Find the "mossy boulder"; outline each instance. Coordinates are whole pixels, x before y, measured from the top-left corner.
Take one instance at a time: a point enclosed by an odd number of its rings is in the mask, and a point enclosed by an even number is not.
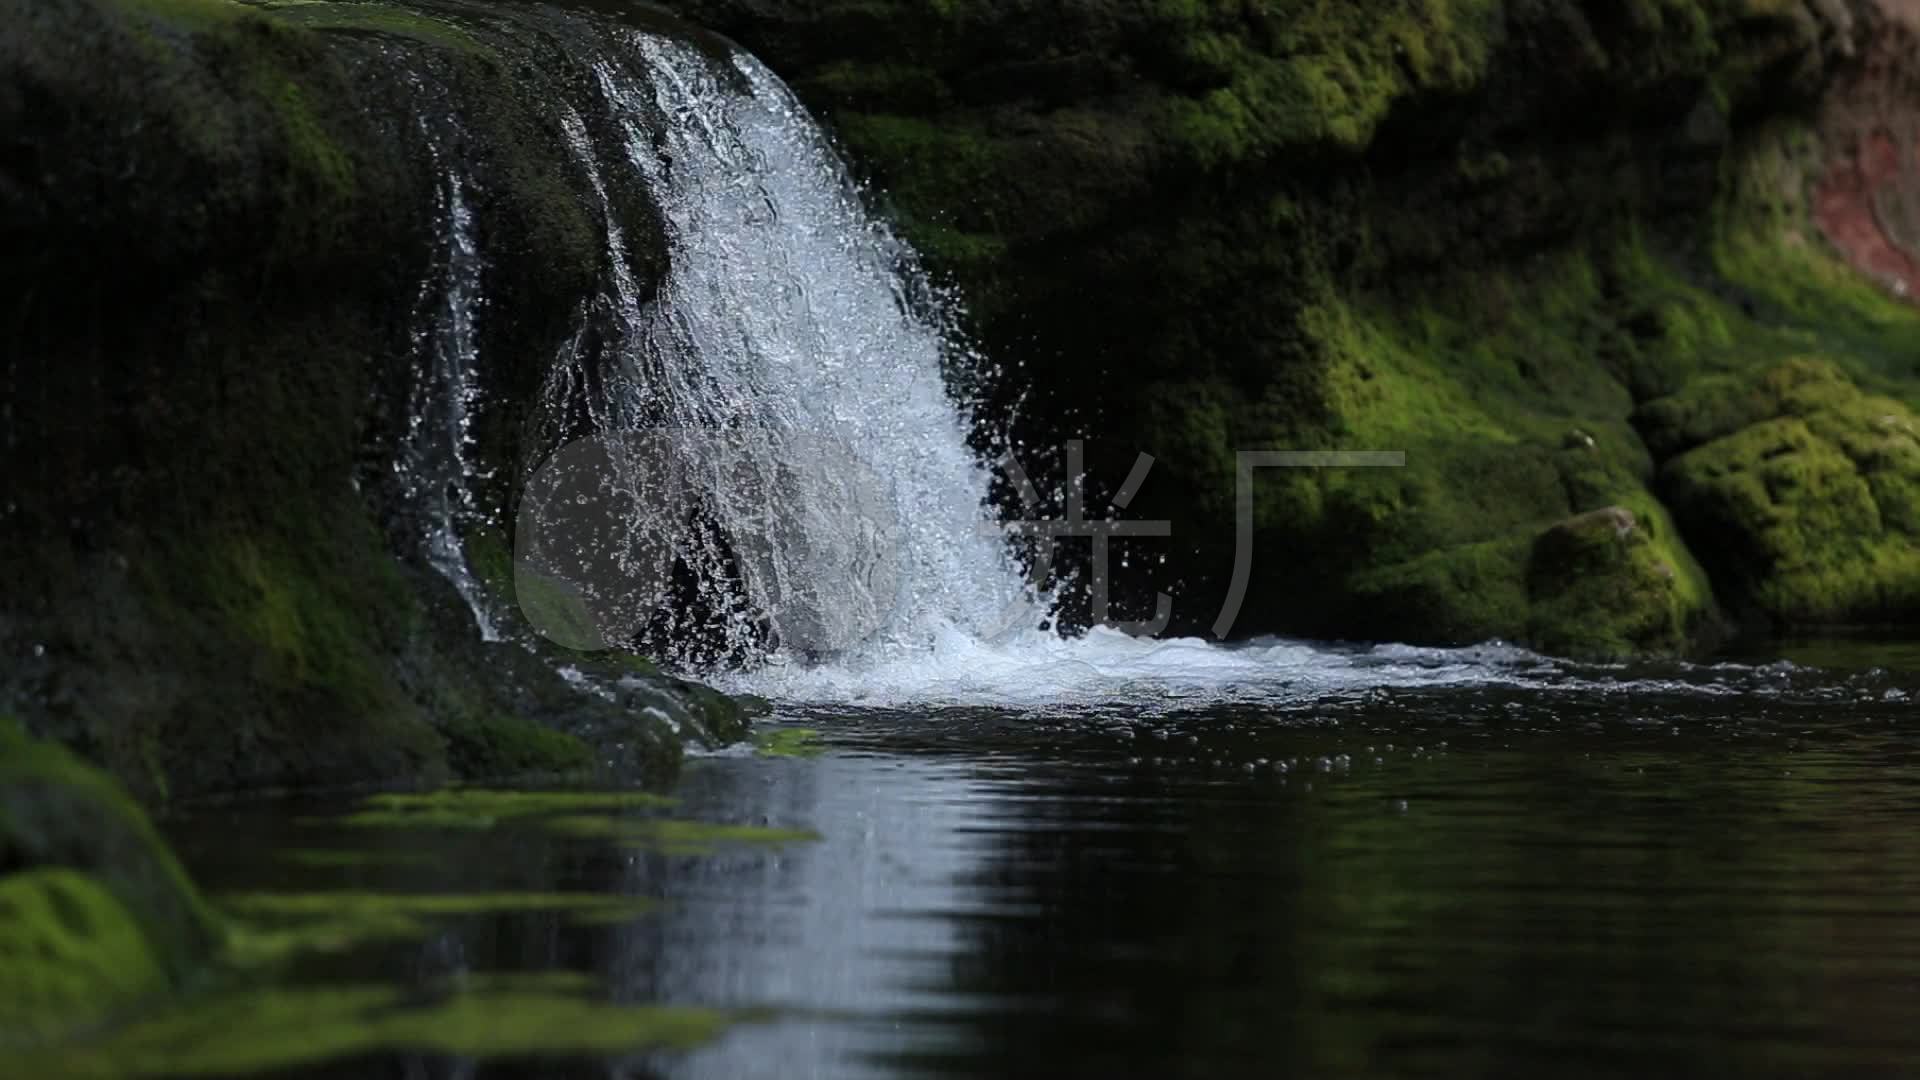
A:
[[[1729,376],[1698,381],[1679,394],[1648,404],[1639,415],[1651,444],[1673,453],[1661,470],[1662,490],[1731,601],[1783,624],[1906,623],[1920,617],[1920,415],[1901,401],[1863,391],[1835,364],[1818,358],[1795,358],[1752,377]]]
[[[67,870],[40,870],[0,876],[0,1000],[0,1045],[45,1040],[106,1021],[119,1011],[165,993],[169,984],[141,925],[120,900],[90,876]]]
[[[1610,659],[1649,654],[1675,654],[1685,649],[1713,603],[1700,573],[1677,544],[1665,515],[1653,510],[1645,520],[1626,507],[1614,506],[1574,517],[1549,528],[1534,542],[1526,569],[1531,606],[1528,641],[1554,654]]]
[[[101,1022],[125,1009],[180,988],[215,956],[226,932],[142,812],[113,779],[54,745],[27,738],[7,721],[0,721],[0,1045],[51,1038]]]

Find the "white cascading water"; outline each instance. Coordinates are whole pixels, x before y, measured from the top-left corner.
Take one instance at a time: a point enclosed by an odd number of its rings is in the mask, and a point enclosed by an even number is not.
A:
[[[436,169],[443,181],[435,196],[441,253],[438,265],[422,286],[415,319],[416,384],[406,441],[398,463],[414,506],[421,507],[425,518],[424,552],[430,564],[453,585],[468,606],[484,641],[500,640],[483,589],[470,568],[460,531],[474,511],[471,419],[477,393],[477,318],[481,303],[482,264],[472,212],[466,201],[466,181],[456,170]],[[436,165],[441,157],[439,137],[424,119],[421,125]]]
[[[781,81],[746,54],[717,58],[685,43],[633,33],[626,52],[595,65],[597,85],[623,130],[628,158],[658,203],[672,259],[655,295],[642,296],[619,225],[608,228],[608,279],[598,302],[618,333],[612,369],[590,374],[578,354],[557,366],[549,390],[596,387],[590,409],[599,432],[658,432],[642,455],[614,456],[620,485],[651,509],[628,524],[639,550],[674,553],[695,569],[705,590],[743,589],[746,601],[722,631],[750,662],[700,674],[722,688],[794,702],[1035,706],[1127,703],[1148,710],[1213,700],[1276,701],[1388,686],[1498,681],[1548,674],[1541,659],[1516,649],[1338,651],[1282,640],[1230,648],[1199,640],[1140,640],[1105,628],[1071,639],[1045,630],[1048,605],[1024,580],[986,503],[989,474],[966,444],[966,420],[942,380],[951,340],[912,297],[925,295],[911,252],[867,209],[828,140]],[[604,173],[580,116],[567,110],[562,123],[612,222]],[[724,551],[687,510],[696,503],[729,540]],[[631,564],[631,574],[660,577],[662,567]]]
[[[655,295],[642,301],[618,225],[609,229],[608,304],[621,335],[616,370],[598,378],[600,431],[650,433],[657,451],[627,466],[671,475],[625,476],[654,510],[633,523],[637,549],[678,554],[714,589],[726,588],[728,556],[745,603],[774,634],[776,664],[794,656],[848,660],[891,651],[923,652],[943,632],[990,638],[1010,626],[1043,621],[983,504],[988,477],[966,446],[962,417],[943,385],[941,332],[911,311],[900,268],[910,255],[861,205],[857,192],[822,134],[776,78],[742,55],[728,67],[687,45],[636,35],[633,56],[596,64],[598,85],[623,129],[629,165],[644,177],[662,215],[672,262]],[[562,125],[603,200],[607,191],[581,119],[568,113]],[[724,552],[681,502],[691,497],[728,540]],[[742,618],[729,645],[752,651],[755,626]]]

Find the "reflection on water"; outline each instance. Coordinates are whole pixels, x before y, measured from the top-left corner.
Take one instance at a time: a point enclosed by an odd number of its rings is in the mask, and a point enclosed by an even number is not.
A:
[[[572,925],[562,914],[511,912],[455,920],[434,937],[308,965],[301,977],[419,979],[423,972],[571,969],[602,978],[613,1001],[772,1011],[697,1049],[576,1065],[522,1061],[480,1068],[481,1075],[653,1075],[679,1078],[965,1076],[1898,1075],[1920,1070],[1920,751],[1906,675],[1698,668],[1611,693],[1540,686],[1414,688],[1353,695],[1285,712],[1232,707],[1150,719],[976,711],[825,713],[783,719],[820,729],[826,753],[810,758],[727,755],[694,761],[679,787],[676,817],[818,831],[820,841],[671,853],[533,831],[413,838],[299,823],[312,809],[236,808],[177,823],[189,861],[220,889],[467,888],[612,891],[660,902],[651,912],[605,925]],[[375,845],[385,857],[348,867],[274,857],[271,849]],[[439,1075],[452,1061],[405,1057],[356,1062],[350,1075]]]

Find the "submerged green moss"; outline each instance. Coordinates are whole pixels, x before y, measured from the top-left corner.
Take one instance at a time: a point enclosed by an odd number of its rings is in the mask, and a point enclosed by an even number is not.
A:
[[[625,846],[678,855],[708,855],[723,846],[742,845],[752,846],[775,845],[820,841],[820,835],[810,830],[734,824],[718,824],[677,819],[585,816],[568,816],[545,822],[547,827],[564,834],[606,840]]]
[[[599,920],[634,918],[654,910],[654,902],[641,898],[593,893],[523,893],[405,894],[341,891],[305,893],[249,893],[220,896],[221,905],[238,914],[256,917],[326,918],[350,922],[365,918],[377,919],[382,917],[423,918],[523,912],[556,912]]]
[[[613,1005],[597,998],[605,992],[571,977],[487,975],[436,988],[428,995],[401,987],[370,985],[256,988],[206,998],[117,1029],[111,1035],[15,1059],[23,1075],[87,1078],[253,1075],[385,1051],[437,1053],[475,1058],[578,1058],[617,1056],[656,1050],[688,1050],[712,1041],[735,1024],[765,1019],[765,1013],[692,1007]]]
[[[527,791],[450,788],[428,793],[375,795],[364,800],[359,811],[327,821],[348,826],[418,828],[490,828],[502,823],[557,814],[661,808],[676,805],[676,799],[651,793],[634,791]]]
[[[433,923],[403,911],[375,909],[337,917],[329,916],[283,922],[277,926],[236,921],[220,958],[223,967],[235,973],[279,968],[294,960],[314,955],[347,954],[378,943],[417,941],[431,935]]]
[[[813,758],[825,754],[825,747],[821,745],[819,732],[811,729],[797,728],[782,728],[758,733],[754,739],[756,754],[767,757]]]
[[[492,791],[455,788],[426,794],[392,794],[369,797],[356,811],[336,818],[314,819],[314,823],[354,827],[408,829],[483,829],[513,826],[546,830],[570,836],[609,840],[623,845],[677,854],[706,854],[725,844],[780,844],[820,839],[817,834],[806,830],[718,824],[635,814],[631,811],[663,809],[677,804],[674,799],[643,792],[580,792]]]
[[[318,868],[335,869],[374,867],[413,866],[435,863],[442,856],[430,851],[388,851],[341,849],[302,849],[279,850],[276,857],[291,863]]]

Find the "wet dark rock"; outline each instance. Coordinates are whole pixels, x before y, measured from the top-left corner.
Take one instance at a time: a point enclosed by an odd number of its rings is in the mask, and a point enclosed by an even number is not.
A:
[[[486,243],[474,437],[480,507],[504,520],[523,464],[526,411],[607,256],[601,206],[550,105],[586,79],[576,22],[556,18],[542,35],[477,9],[418,10],[370,4],[297,4],[278,12],[223,0],[6,0],[0,10],[0,290],[9,298],[0,459],[9,486],[0,524],[0,707],[112,769],[146,800],[293,787],[580,771],[609,760],[582,737],[617,728],[633,762],[669,769],[680,753],[672,724],[720,709],[700,700],[661,723],[622,717],[521,648],[483,644],[465,604],[419,554],[420,511],[394,476],[416,373],[417,297],[434,268],[438,154],[475,179],[471,208]],[[606,179],[637,282],[655,281],[666,257],[653,212],[636,178]]]

